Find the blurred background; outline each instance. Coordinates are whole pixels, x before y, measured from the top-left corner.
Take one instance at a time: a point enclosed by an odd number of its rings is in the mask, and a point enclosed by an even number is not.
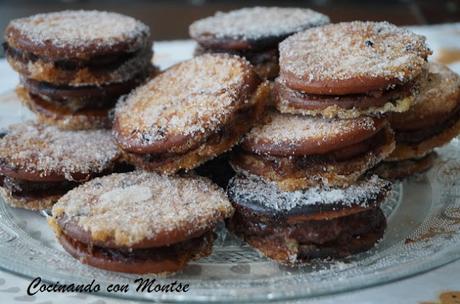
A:
[[[289,6],[308,7],[328,15],[333,22],[356,20],[373,20],[378,21],[385,20],[400,25],[415,25],[460,22],[460,0],[400,0],[372,1],[354,0],[350,1],[328,0],[282,1],[251,1],[229,0],[149,0],[39,0],[35,1],[29,0],[0,0],[0,29],[2,33],[9,20],[42,12],[47,12],[68,9],[93,9],[113,11],[129,15],[141,20],[150,26],[155,40],[188,39],[188,25],[194,20],[211,15],[217,10],[225,11],[247,6],[263,5],[268,6]]]

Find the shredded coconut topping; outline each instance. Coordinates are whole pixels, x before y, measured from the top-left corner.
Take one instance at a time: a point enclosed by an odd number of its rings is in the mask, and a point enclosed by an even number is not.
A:
[[[217,222],[232,215],[233,209],[223,190],[205,178],[195,177],[164,176],[154,173],[136,171],[131,173],[116,174],[94,179],[70,191],[55,204],[52,211],[53,217],[58,218],[64,215],[67,221],[77,223],[80,227],[89,232],[94,239],[100,239],[112,240],[120,246],[129,246],[150,239],[154,239],[161,234],[186,228],[190,236],[195,232],[214,227]]]
[[[178,64],[167,70],[133,92],[124,100],[119,102],[115,110],[116,131],[117,137],[129,138],[133,143],[146,145],[163,140],[171,136],[194,136],[208,134],[218,129],[230,119],[235,112],[249,101],[241,96],[251,78],[255,77],[250,65],[246,60],[235,56],[206,54]]]
[[[67,180],[72,180],[72,174],[79,173],[97,173],[112,166],[114,161],[119,158],[119,153],[117,147],[112,138],[110,131],[106,130],[68,131],[59,130],[57,127],[44,125],[33,122],[26,122],[19,124],[11,125],[6,132],[6,136],[0,139],[0,163],[5,165],[9,168],[25,170],[26,172],[37,173],[41,176],[46,176],[54,174],[64,175]]]
[[[419,74],[425,63],[425,59],[431,52],[426,45],[424,37],[386,22],[367,22],[355,21],[328,25],[322,27],[310,29],[292,36],[283,41],[280,45],[280,64],[281,74],[288,73],[303,80],[308,81],[347,80],[357,78],[371,78],[398,79],[403,82],[410,80]]]
[[[223,12],[218,12],[213,16],[196,21],[190,25],[189,30],[191,37],[198,40],[202,37],[211,36],[218,38],[241,40],[253,40],[277,37],[282,38],[291,34],[313,27],[329,23],[329,17],[309,9],[272,7],[253,7],[251,8],[245,8],[225,13]]]
[[[374,119],[366,116],[348,120],[330,119],[330,120],[319,117],[304,116],[300,115],[283,114],[273,111],[268,114],[266,124],[255,127],[245,136],[244,141],[249,141],[256,144],[259,142],[268,142],[277,145],[286,145],[310,141],[316,142],[318,146],[324,143],[328,143],[339,138],[345,138],[360,131],[375,131],[376,127]]]
[[[16,30],[26,39],[37,45],[46,45],[51,44],[55,47],[60,48],[85,48],[89,46],[98,46],[102,44],[108,46],[127,41],[133,42],[136,48],[136,42],[142,42],[145,37],[149,35],[149,27],[133,18],[116,13],[99,11],[81,11],[64,11],[51,13],[39,14],[30,17],[17,19],[10,22],[8,28]],[[6,37],[7,41],[14,38],[14,31],[7,31],[11,37]]]
[[[291,192],[285,192],[280,190],[275,183],[265,181],[261,178],[256,176],[245,177],[241,176],[234,177],[230,182],[227,191],[230,199],[237,204],[248,206],[256,206],[277,211],[288,211],[297,207],[328,204],[337,205],[345,207],[352,207],[356,206],[367,207],[375,203],[379,196],[384,195],[390,190],[391,183],[374,175],[369,178],[361,180],[350,186],[345,188],[315,187],[303,190],[299,190]]]

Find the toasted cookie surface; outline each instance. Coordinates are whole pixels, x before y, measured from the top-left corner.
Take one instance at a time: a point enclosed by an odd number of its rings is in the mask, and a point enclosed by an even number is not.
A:
[[[291,34],[316,26],[320,26],[329,22],[329,17],[309,9],[293,8],[267,7],[254,7],[252,8],[245,8],[225,13],[219,12],[213,16],[196,21],[190,26],[189,30],[191,37],[198,41],[202,46],[215,48],[236,49],[234,50],[264,48],[274,46],[280,41]]]
[[[417,96],[415,101],[415,105],[408,111],[404,113],[390,113],[389,120],[393,129],[397,131],[408,131],[420,129],[435,125],[447,119],[460,108],[460,76],[445,66],[437,63],[428,63],[428,77],[422,82]]]
[[[400,161],[389,161],[383,162],[377,166],[373,172],[380,177],[391,180],[398,180],[403,179],[412,175],[425,172],[431,168],[438,157],[437,152],[432,152],[427,155],[421,158],[415,159],[408,159]]]
[[[62,131],[53,126],[48,126],[32,122],[28,122],[10,126],[6,134],[0,141],[0,169],[2,174],[26,180],[52,180],[73,180],[83,179],[92,174],[99,173],[111,168],[120,156],[118,149],[111,136],[110,131],[104,130],[82,131]]]
[[[114,133],[118,143],[125,150],[130,152],[145,153],[183,152],[189,150],[216,132],[233,118],[237,112],[253,106],[251,96],[255,92],[260,81],[247,61],[241,58],[227,55],[213,55],[207,54],[176,65],[137,89],[117,105],[115,113]]]
[[[257,154],[264,154],[284,156],[295,155],[319,154],[324,153],[360,142],[374,135],[384,127],[387,122],[383,119],[367,117],[362,117],[351,120],[328,120],[319,118],[286,114],[281,114],[272,110],[267,117],[266,123],[251,130],[243,140],[242,145],[243,149],[250,151]]]
[[[133,18],[115,13],[96,11],[63,11],[51,13],[40,14],[25,18],[17,19],[10,22],[5,31],[5,39],[9,46],[41,56],[55,60],[72,58],[81,59],[87,59],[93,57],[134,51],[144,46],[150,33],[147,26]]]
[[[213,228],[217,222],[232,215],[233,210],[224,192],[205,178],[195,177],[162,176],[155,173],[149,173],[136,171],[129,173],[112,175],[94,179],[71,191],[61,198],[53,208],[51,223],[55,228],[70,237],[86,244],[94,244],[108,248],[150,248],[170,245],[196,237]]]
[[[369,92],[373,90],[384,89],[392,85],[404,83],[413,79],[421,73],[427,57],[431,52],[426,45],[425,38],[385,22],[367,22],[356,21],[328,25],[307,30],[289,37],[280,44],[280,75],[290,88],[313,94],[325,94],[340,95]]]

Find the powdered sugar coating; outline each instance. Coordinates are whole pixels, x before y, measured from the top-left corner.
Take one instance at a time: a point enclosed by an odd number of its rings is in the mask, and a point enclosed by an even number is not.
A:
[[[73,180],[72,174],[99,173],[111,167],[120,156],[118,149],[112,138],[110,131],[106,130],[74,131],[63,131],[54,126],[43,125],[33,122],[27,122],[13,125],[8,128],[6,136],[0,139],[0,162],[13,170],[21,170],[42,176],[58,175],[63,176],[68,180]]]
[[[213,16],[196,21],[190,25],[189,30],[191,37],[198,40],[205,39],[210,36],[214,38],[223,39],[241,40],[245,41],[250,40],[255,40],[267,38],[279,38],[280,40],[289,35],[315,26],[320,26],[329,22],[329,17],[309,9],[301,8],[259,7],[252,7],[226,12],[218,12]]]
[[[385,196],[390,189],[391,183],[374,175],[369,178],[361,180],[350,186],[345,188],[315,187],[303,190],[299,190],[291,192],[285,192],[280,190],[275,183],[265,181],[261,178],[256,176],[251,176],[247,177],[237,176],[230,181],[227,192],[231,200],[237,204],[245,206],[257,206],[262,208],[280,212],[286,212],[298,207],[318,205],[338,205],[344,207],[352,207],[356,206],[365,207],[375,204],[380,196]]]
[[[373,133],[378,129],[373,118],[365,116],[348,120],[330,119],[324,119],[320,117],[316,117],[287,114],[271,111],[267,116],[265,124],[254,127],[243,139],[243,143],[251,143],[251,146],[256,146],[260,143],[269,143],[273,145],[287,146],[309,142],[313,142],[319,146],[345,138],[349,137],[354,134],[365,133]],[[253,152],[258,153],[257,148]]]
[[[174,136],[194,136],[195,140],[200,136],[204,136],[217,130],[230,120],[237,110],[250,105],[249,86],[257,77],[246,60],[239,57],[221,54],[206,54],[178,64],[169,69],[135,90],[124,100],[120,101],[117,105],[115,113],[115,136],[123,148],[129,149],[131,145],[148,146],[154,143],[163,141]]]
[[[72,52],[73,57],[80,57],[79,53],[86,53],[88,48],[94,48],[94,52],[100,49],[123,44],[130,45],[125,47],[125,51],[133,51],[144,45],[150,32],[147,26],[136,19],[113,12],[76,10],[78,11],[65,10],[65,11],[33,15],[29,17],[17,19],[10,22],[6,30],[5,40],[14,47],[25,48],[29,46],[38,49],[51,46],[58,49],[65,49]]]
[[[54,218],[65,216],[66,220],[75,223],[88,232],[94,240],[110,240],[120,246],[131,246],[148,239],[155,239],[158,235],[187,228],[187,234],[191,235],[195,232],[213,228],[217,222],[232,215],[233,209],[223,190],[205,178],[195,177],[164,176],[154,173],[136,171],[131,173],[116,174],[94,179],[70,191],[54,205],[52,212]]]
[[[280,43],[280,75],[287,74],[307,82],[361,79],[397,79],[402,82],[407,82],[420,74],[425,63],[425,59],[431,52],[426,45],[424,37],[386,22],[369,22],[355,21],[327,25],[322,27],[310,29],[292,36]]]

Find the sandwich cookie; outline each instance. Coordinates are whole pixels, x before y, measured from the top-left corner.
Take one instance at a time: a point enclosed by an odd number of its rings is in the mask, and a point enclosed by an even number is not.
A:
[[[409,159],[398,161],[384,161],[382,162],[374,168],[373,172],[380,177],[390,180],[400,180],[405,178],[409,176],[424,172],[430,169],[438,158],[437,152],[431,152],[425,156],[418,158]]]
[[[303,264],[315,258],[340,258],[368,250],[374,246],[376,242],[382,238],[386,225],[386,219],[379,206],[383,201],[391,188],[391,183],[374,175],[361,180],[348,188],[342,189],[316,187],[292,192],[283,192],[273,183],[265,181],[257,177],[246,177],[238,176],[231,180],[227,193],[235,209],[235,215],[227,221],[227,226],[230,231],[244,240],[264,255],[282,264],[293,266]]]
[[[388,112],[405,112],[413,104],[419,83],[426,76],[426,59],[431,53],[425,42],[425,37],[417,35],[407,30],[399,28],[386,22],[367,22],[355,21],[328,25],[307,30],[289,37],[280,44],[280,75],[275,84],[277,109],[284,113],[294,113],[308,115],[320,115],[326,117],[352,118],[364,115],[378,115]]]
[[[120,161],[120,155],[109,131],[105,130],[77,131],[62,131],[53,126],[47,126],[31,122],[9,126],[5,136],[0,139],[0,190],[6,202],[11,206],[34,210],[41,210],[49,208],[63,195],[69,190],[94,177],[107,174],[124,169]]]
[[[417,173],[425,171],[430,168],[435,157],[432,152],[434,148],[443,146],[460,134],[460,76],[443,65],[435,63],[429,63],[429,73],[427,79],[422,84],[414,106],[407,113],[393,113],[388,118],[396,138],[396,147],[377,173],[383,176],[395,176],[402,178]],[[395,170],[399,172],[390,172]]]
[[[199,55],[205,53],[227,53],[242,56],[251,62],[255,67],[256,71],[262,79],[274,79],[279,73],[278,56],[278,44],[287,37],[295,33],[312,27],[319,26],[329,23],[329,17],[309,9],[272,7],[254,7],[245,8],[224,13],[219,12],[212,16],[196,21],[190,25],[189,30],[190,36],[199,43],[195,53]]]
[[[231,216],[234,211],[224,192],[206,178],[194,177],[163,176],[153,173],[135,171],[130,173],[116,174],[94,179],[74,189],[61,198],[53,208],[49,223],[54,230],[59,241],[67,252],[84,264],[112,271],[141,274],[152,273],[158,274],[175,272],[184,268],[188,261],[209,255],[212,248],[214,227],[220,221]]]
[[[107,115],[120,96],[128,93],[147,78],[155,73],[151,63],[152,56],[150,32],[147,26],[132,18],[114,13],[94,11],[65,11],[55,13],[41,14],[30,17],[12,20],[5,31],[5,52],[8,62],[21,76],[21,82],[17,90],[19,97],[38,117],[40,121],[51,124],[55,124],[64,129],[82,129],[111,127],[111,122]]]
[[[233,147],[240,139],[257,122],[264,111],[270,92],[267,84],[261,82],[249,63],[243,58],[222,54],[206,54],[187,61],[177,64],[133,92],[116,106],[113,133],[127,161],[141,168],[169,174],[183,169],[190,170]]]
[[[362,117],[348,120],[330,120],[314,117],[278,113],[273,111],[269,113],[265,124],[255,127],[244,137],[239,148],[234,151],[231,163],[236,171],[245,175],[252,174],[274,182],[284,191],[291,191],[308,188],[320,184],[331,186],[345,187],[354,183],[368,170],[376,165],[393,151],[395,143],[393,134],[386,120],[381,118]]]

